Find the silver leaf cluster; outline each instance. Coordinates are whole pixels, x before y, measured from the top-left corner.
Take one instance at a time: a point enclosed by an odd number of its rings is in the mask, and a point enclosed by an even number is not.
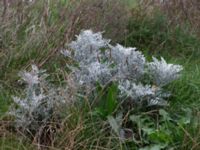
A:
[[[153,62],[147,62],[143,54],[135,48],[129,47],[125,47],[119,44],[113,47],[110,43],[110,40],[104,39],[101,32],[94,33],[90,30],[85,30],[80,33],[77,37],[77,39],[69,44],[70,51],[61,51],[62,55],[69,57],[74,60],[78,63],[79,67],[75,69],[72,69],[72,73],[76,82],[82,85],[89,87],[92,89],[95,87],[95,83],[98,82],[103,85],[110,81],[118,82],[119,86],[118,86],[121,95],[125,95],[131,98],[136,101],[146,99],[148,99],[150,105],[161,104],[161,100],[164,100],[162,94],[157,93],[164,93],[162,89],[163,86],[178,78],[183,67],[179,65],[169,64],[162,57],[160,61],[153,57]],[[144,84],[142,80],[146,74],[149,78],[149,80],[153,79],[154,80],[147,83],[153,83],[152,85]]]
[[[50,86],[45,80],[48,75],[43,71],[38,69],[37,65],[32,65],[32,69],[30,72],[24,71],[19,73],[20,76],[25,83],[26,83],[27,87],[24,92],[24,97],[19,97],[13,96],[13,99],[14,103],[18,106],[12,105],[9,111],[9,114],[15,117],[16,128],[17,127],[18,127],[24,131],[31,131],[39,129],[42,124],[45,123],[50,120],[53,114],[57,107],[62,105],[67,102],[65,98],[69,98],[66,91],[62,92],[64,95],[61,94],[61,89],[56,89]]]
[[[140,51],[136,51],[136,48],[126,48],[119,44],[115,45],[117,46],[111,46],[111,57],[114,62],[117,66],[117,72],[119,77],[122,78],[137,79],[142,76],[144,72],[145,62],[145,58]]]
[[[126,80],[124,81],[120,81],[118,87],[121,93],[121,95],[125,95],[132,98],[132,99],[136,101],[140,100],[145,97],[148,96],[156,95],[155,94],[155,88],[154,88],[150,85],[143,85],[140,83],[141,84],[136,84],[133,82],[128,81],[130,80]]]
[[[81,68],[76,70],[74,74],[76,81],[81,85],[89,86],[96,85],[94,84],[98,81],[102,84],[106,84],[112,77],[112,73],[111,75],[112,70],[110,68],[109,70],[109,65],[104,63],[103,64],[97,61],[95,61],[87,65],[81,67]]]
[[[179,65],[170,64],[166,63],[166,62],[162,56],[160,61],[154,57],[153,58],[153,62],[148,63],[148,68],[150,75],[152,75],[154,81],[157,86],[163,86],[171,82],[172,81],[177,79],[180,75],[180,73],[183,69],[183,67]]]
[[[84,65],[92,62],[97,60],[97,58],[100,52],[100,49],[103,48],[107,47],[107,46],[110,41],[111,40],[103,39],[102,34],[101,32],[95,33],[94,33],[90,30],[85,30],[87,31],[82,31],[77,37],[76,41],[72,41],[69,45],[70,48],[74,50],[74,54],[73,58],[77,61],[80,63],[78,64]]]

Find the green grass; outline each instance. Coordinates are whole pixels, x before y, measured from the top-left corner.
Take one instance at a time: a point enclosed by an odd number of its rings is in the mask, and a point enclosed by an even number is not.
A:
[[[25,150],[29,149],[30,150],[34,150],[36,148],[36,144],[35,146],[30,144],[30,143],[26,141],[22,138],[20,138],[15,135],[11,135],[8,137],[1,137],[0,142],[0,149],[5,150]]]
[[[187,30],[188,26],[184,28],[170,26],[167,19],[163,14],[156,13],[152,16],[137,16],[132,18],[128,27],[129,33],[126,37],[123,43],[128,46],[134,46],[144,51],[145,55],[151,59],[149,56],[153,55],[159,58],[161,56],[167,59],[171,63],[179,64],[183,65],[184,69],[181,78],[165,88],[171,92],[173,96],[169,99],[170,105],[167,109],[171,116],[176,117],[177,116],[185,120],[189,120],[188,124],[183,125],[179,125],[176,127],[172,125],[170,128],[174,136],[171,144],[178,145],[175,149],[190,149],[191,147],[194,149],[199,149],[200,147],[199,143],[200,137],[199,131],[200,123],[198,117],[199,117],[200,105],[200,63],[199,59],[200,53],[200,39],[195,35]],[[188,113],[191,111],[190,116]]]

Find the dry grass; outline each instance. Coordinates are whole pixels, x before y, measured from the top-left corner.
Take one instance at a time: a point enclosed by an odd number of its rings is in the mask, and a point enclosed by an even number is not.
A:
[[[107,38],[111,38],[112,40],[117,41],[122,40],[126,32],[126,28],[130,16],[127,7],[124,3],[119,0],[82,0],[76,7],[72,13],[73,19],[69,19],[73,21],[74,25],[71,30],[75,32],[75,34],[79,33],[81,29],[91,29],[95,31],[106,31],[105,33]]]
[[[31,138],[19,130],[11,130],[10,127],[15,122],[9,121],[0,121],[0,133],[2,133],[0,136],[0,147],[14,149],[28,149],[49,150],[57,150],[61,149],[70,150],[78,150],[78,149],[82,150],[95,149],[100,150],[100,149],[104,150],[117,149],[115,150],[121,149],[122,144],[119,138],[114,134],[112,132],[107,122],[95,118],[89,113],[84,110],[86,108],[79,109],[74,106],[65,116],[65,117],[59,125],[59,129],[54,127],[55,122],[49,122],[50,125],[48,126],[41,127],[36,135]]]
[[[60,56],[60,50],[69,42],[83,29],[92,29],[96,31],[105,31],[106,37],[111,38],[115,41],[122,40],[126,30],[126,26],[128,23],[128,12],[125,5],[119,0],[101,0],[103,1],[95,0],[85,0],[77,1],[73,0],[61,1],[54,0],[50,1],[42,1],[36,0],[30,3],[19,0],[14,1],[8,0],[0,2],[0,42],[0,68],[4,68],[0,75],[0,80],[8,81],[9,80],[12,82],[16,80],[16,75],[19,70],[27,68],[30,64],[35,63],[40,67],[45,66],[50,70],[55,72],[55,68],[52,66],[63,66],[64,63]]]
[[[153,0],[148,2],[147,0],[143,0],[142,3],[144,4],[148,4],[151,8],[156,9],[158,9],[168,17],[169,24],[173,26],[182,26],[183,28],[187,27],[184,25],[188,25],[189,26],[189,30],[194,33],[200,35],[200,1],[198,0],[166,0],[162,1],[158,0]]]

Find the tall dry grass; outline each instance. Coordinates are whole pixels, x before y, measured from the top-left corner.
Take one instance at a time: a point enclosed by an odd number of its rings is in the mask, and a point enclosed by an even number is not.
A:
[[[127,7],[119,0],[84,0],[78,1],[74,0],[64,1],[51,0],[53,1],[46,0],[42,1],[38,0],[34,0],[31,2],[20,0],[4,0],[0,2],[0,60],[0,66],[3,70],[0,74],[0,80],[5,81],[15,81],[17,72],[22,69],[26,69],[32,62],[40,66],[45,66],[54,71],[51,67],[66,64],[60,58],[60,50],[77,34],[83,29],[92,29],[95,31],[106,31],[106,38],[111,38],[115,41],[120,41],[126,32],[126,26],[128,23],[128,14]],[[49,63],[53,65],[47,65]]]
[[[142,2],[146,4],[148,3],[153,9],[158,9],[163,13],[166,15],[169,20],[169,24],[173,26],[179,26],[186,27],[186,25],[188,26],[190,31],[200,36],[200,1],[198,0],[154,0],[147,2],[147,0],[143,0]]]
[[[112,39],[116,42],[117,41],[122,40],[126,33],[126,27],[127,27],[130,15],[128,9],[128,7],[122,1],[118,0],[82,0],[75,8],[71,15],[72,16],[74,21],[73,20],[74,25],[72,29],[76,34],[80,32],[81,29],[91,29],[95,31],[106,31],[105,36]]]

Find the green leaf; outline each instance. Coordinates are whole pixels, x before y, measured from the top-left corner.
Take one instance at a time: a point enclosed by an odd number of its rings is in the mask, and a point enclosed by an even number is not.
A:
[[[106,101],[106,108],[109,116],[113,111],[114,111],[117,105],[117,91],[118,89],[116,84],[113,84],[109,87],[107,96]]]
[[[186,114],[185,116],[181,116],[181,119],[178,120],[178,124],[181,125],[186,125],[191,123],[192,114],[192,110],[188,108],[187,108],[183,110],[187,113]]]
[[[102,118],[106,119],[108,115],[111,115],[115,110],[117,106],[117,96],[118,88],[116,84],[113,83],[111,84],[107,87],[103,88],[100,84],[97,84],[96,92],[97,92],[98,101],[98,105],[95,109],[96,113],[100,115]]]
[[[171,137],[170,134],[164,131],[160,131],[156,130],[148,136],[151,141],[159,143],[163,143],[167,144],[171,141]]]
[[[163,109],[160,109],[159,112],[159,114],[163,117],[164,121],[169,121],[173,119],[168,115],[170,114]]]

